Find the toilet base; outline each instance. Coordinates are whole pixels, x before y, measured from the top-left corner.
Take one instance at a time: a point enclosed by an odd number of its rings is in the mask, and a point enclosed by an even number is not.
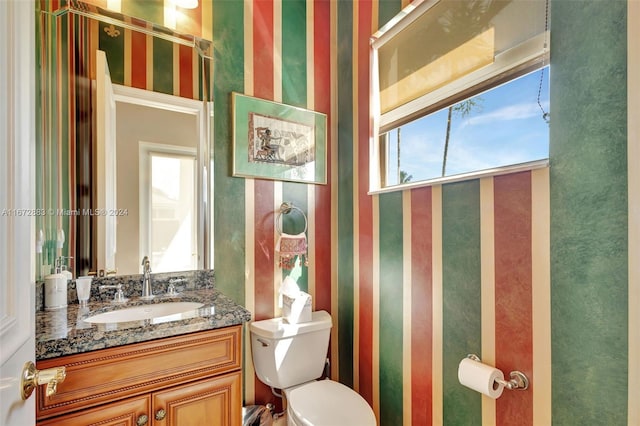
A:
[[[341,425],[376,426],[377,422],[373,411],[364,398],[347,386],[331,380],[326,379],[311,382],[285,389],[284,393],[287,405],[287,426],[329,426]]]

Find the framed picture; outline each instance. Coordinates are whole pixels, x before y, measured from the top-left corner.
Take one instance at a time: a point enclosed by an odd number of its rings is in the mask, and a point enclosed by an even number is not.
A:
[[[327,119],[325,114],[244,95],[233,92],[232,97],[233,125],[233,176],[262,178],[266,179],[321,184],[326,184],[327,130]]]

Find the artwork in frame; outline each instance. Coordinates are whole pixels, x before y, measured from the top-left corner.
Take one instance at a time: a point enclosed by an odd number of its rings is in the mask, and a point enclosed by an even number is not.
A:
[[[233,134],[233,176],[321,184],[326,184],[327,130],[327,118],[325,114],[301,108],[261,99],[233,92],[232,96]]]

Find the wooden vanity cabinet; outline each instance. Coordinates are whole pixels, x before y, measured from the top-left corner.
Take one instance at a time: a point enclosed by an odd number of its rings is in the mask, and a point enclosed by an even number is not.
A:
[[[36,364],[38,369],[66,366],[66,380],[58,384],[56,394],[46,398],[43,386],[38,388],[36,417],[39,425],[151,425],[164,426],[174,425],[187,426],[192,425],[233,426],[240,425],[242,421],[241,382],[242,329],[241,325],[121,346],[80,354],[40,361]]]

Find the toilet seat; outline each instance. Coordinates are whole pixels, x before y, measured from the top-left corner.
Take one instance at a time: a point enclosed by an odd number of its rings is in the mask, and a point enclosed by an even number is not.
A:
[[[304,426],[376,426],[376,420],[373,411],[364,398],[348,387],[340,383],[330,380],[320,380],[294,387],[285,390],[288,407],[287,411],[290,418],[295,425]]]

